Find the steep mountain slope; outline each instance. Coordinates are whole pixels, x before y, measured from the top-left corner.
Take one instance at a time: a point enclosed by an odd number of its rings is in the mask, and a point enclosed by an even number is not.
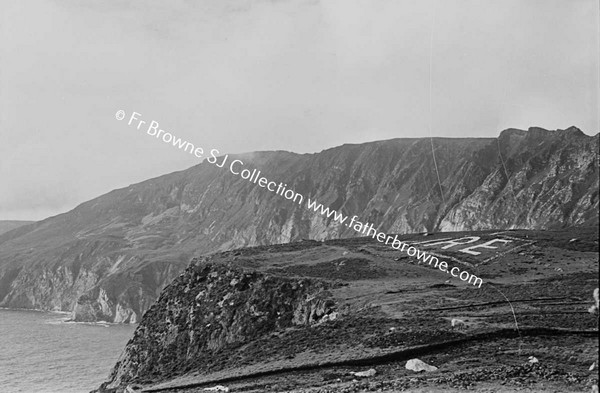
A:
[[[228,168],[204,162],[194,167],[117,190],[80,205],[70,212],[13,230],[0,236],[0,306],[74,311],[74,319],[136,322],[157,297],[161,289],[185,267],[192,255],[255,245],[281,243],[308,238],[317,240],[359,236],[354,230],[320,215],[231,173]],[[498,138],[466,139],[433,138],[441,187],[434,166],[431,141],[427,139],[399,139],[355,145],[345,145],[315,154],[297,154],[285,152],[261,152],[237,156],[247,169],[259,169],[265,177],[351,216],[357,214],[360,219],[390,233],[497,228],[548,228],[598,222],[598,135],[590,137],[573,127],[567,130],[551,131],[534,128],[524,131],[511,129],[503,131]]]
[[[0,235],[24,225],[31,223],[32,221],[7,220],[0,220]]]

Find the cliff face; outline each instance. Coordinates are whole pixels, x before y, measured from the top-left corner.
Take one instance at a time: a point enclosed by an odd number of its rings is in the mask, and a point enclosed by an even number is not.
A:
[[[0,236],[0,306],[73,311],[76,320],[138,321],[164,287],[182,270],[193,255],[263,244],[283,243],[303,239],[324,239],[359,236],[351,229],[333,221],[232,174],[227,167],[220,168],[206,162],[189,169],[116,190],[81,205],[67,213],[15,229]],[[497,228],[549,228],[598,223],[598,135],[591,137],[574,128],[552,132],[532,127],[529,131],[506,130],[496,139],[433,139],[441,187],[438,180],[429,139],[400,139],[356,145],[345,145],[315,154],[296,154],[285,152],[261,152],[238,156],[247,168],[257,168],[266,177],[330,207],[390,233]]]
[[[238,347],[243,343],[271,332],[294,326],[310,326],[326,319],[335,313],[335,305],[328,290],[332,285],[325,282],[303,278],[285,278],[242,269],[228,265],[211,264],[208,258],[201,261],[194,260],[191,266],[163,292],[157,302],[144,316],[143,321],[128,344],[103,389],[114,389],[131,381],[149,381],[211,363],[215,367],[228,356],[227,350]]]
[[[442,218],[439,226],[441,230],[460,230],[466,228],[478,229],[497,227],[542,229],[556,227],[563,223],[579,224],[586,222],[597,222],[598,212],[598,180],[595,176],[598,171],[598,136],[586,140],[579,130],[573,128],[552,134],[545,130],[533,127],[527,132],[516,130],[507,130],[501,133],[497,141],[478,153],[481,160],[489,159],[493,161],[496,155],[501,165],[486,175],[473,192],[466,195],[458,188],[458,195],[451,195],[453,208]],[[506,174],[510,175],[510,183],[506,182]]]

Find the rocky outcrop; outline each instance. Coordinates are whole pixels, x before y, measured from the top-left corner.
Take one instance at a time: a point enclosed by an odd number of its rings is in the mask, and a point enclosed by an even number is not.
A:
[[[127,300],[117,301],[112,300],[104,288],[96,287],[79,298],[74,310],[73,311],[73,320],[77,322],[84,321],[108,321],[116,323],[138,323],[139,317],[133,309],[128,304]]]
[[[232,174],[229,170],[205,162],[194,167],[117,190],[85,203],[67,213],[15,229],[0,236],[0,307],[18,307],[74,311],[75,320],[133,321],[139,319],[166,285],[185,267],[192,256],[250,246],[313,239],[319,240],[360,236],[354,230]],[[355,145],[345,145],[314,154],[297,154],[286,152],[261,152],[237,156],[247,169],[257,168],[263,175],[323,204],[389,233],[497,228],[549,228],[598,223],[598,135],[590,137],[573,127],[567,130],[549,131],[538,128],[503,131],[498,138],[469,138],[399,139]],[[432,156],[433,141],[440,184]]]
[[[335,311],[335,305],[328,290],[332,285],[326,282],[303,278],[287,278],[241,269],[230,264],[214,264],[209,257],[202,260],[194,260],[188,269],[164,290],[157,302],[147,312],[106,383],[102,386],[101,391],[110,391],[133,381],[137,382],[166,377],[181,371],[181,365],[190,368],[227,349],[292,326],[317,324]]]
[[[578,129],[573,127],[567,130],[554,133],[538,128],[533,128],[526,132],[518,130],[507,130],[501,133],[495,146],[491,145],[479,152],[482,158],[497,156],[501,164],[494,168],[477,188],[468,195],[450,196],[455,198],[456,202],[450,212],[441,219],[439,229],[445,231],[468,229],[485,229],[494,227],[539,229],[559,227],[565,223],[576,224],[587,222],[597,222],[598,198],[598,182],[592,174],[598,172],[598,135],[594,138],[585,137]]]

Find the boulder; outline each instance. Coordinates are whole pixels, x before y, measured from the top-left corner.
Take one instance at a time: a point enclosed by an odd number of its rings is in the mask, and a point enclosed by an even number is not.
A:
[[[438,368],[434,366],[429,365],[421,360],[416,358],[415,359],[411,359],[407,361],[405,368],[412,371],[419,372],[423,371],[427,372],[436,371]]]

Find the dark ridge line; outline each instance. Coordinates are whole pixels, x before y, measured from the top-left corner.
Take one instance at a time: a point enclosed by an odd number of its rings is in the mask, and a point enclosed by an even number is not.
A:
[[[182,389],[199,387],[211,384],[233,382],[297,371],[307,371],[332,367],[355,366],[367,366],[403,360],[441,350],[446,348],[474,342],[491,340],[499,338],[518,338],[520,334],[514,329],[501,329],[496,331],[483,333],[468,337],[439,343],[423,345],[371,357],[311,364],[296,366],[284,367],[277,369],[229,377],[218,378],[201,382],[194,382],[171,387],[157,388],[143,388],[141,392],[175,392]],[[554,328],[525,328],[521,330],[521,336],[556,336],[577,335],[594,337],[598,336],[598,330],[577,330]]]
[[[439,308],[434,308],[423,310],[424,311],[437,311],[452,310],[464,308],[471,308],[475,307],[495,305],[502,304],[502,305],[506,304],[506,301],[494,301],[496,302],[491,302],[476,304],[458,306]],[[556,300],[569,299],[566,297],[548,297],[550,298],[527,299],[511,300],[512,303],[535,302],[541,301]],[[575,299],[581,303],[582,299]],[[574,304],[572,303],[559,303],[562,304]]]
[[[592,302],[582,300],[582,301],[565,302],[545,303],[540,306],[552,306],[571,305],[579,305],[581,304],[588,305]]]

